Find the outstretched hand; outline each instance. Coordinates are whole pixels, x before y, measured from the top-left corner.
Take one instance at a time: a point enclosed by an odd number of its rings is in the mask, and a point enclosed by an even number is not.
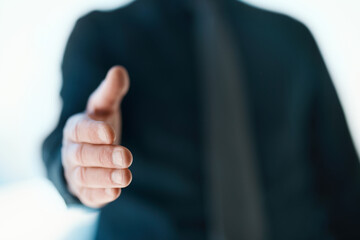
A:
[[[121,134],[121,116],[120,105],[129,88],[129,78],[127,72],[123,67],[115,66],[110,69],[105,79],[91,95],[88,100],[86,112],[82,113],[76,114],[69,118],[64,129],[62,149],[62,160],[65,176],[70,192],[79,198],[82,203],[90,207],[96,208],[101,207],[114,200],[120,196],[121,189],[129,185],[132,179],[132,177],[129,167],[133,160],[131,152],[123,146],[119,146]]]

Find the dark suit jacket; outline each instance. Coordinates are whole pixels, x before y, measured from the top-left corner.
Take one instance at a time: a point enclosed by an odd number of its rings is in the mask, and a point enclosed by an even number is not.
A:
[[[191,10],[179,1],[171,0],[140,0],[125,7],[106,12],[94,11],[78,20],[67,44],[62,66],[63,82],[61,93],[63,106],[57,127],[45,141],[43,147],[43,157],[49,176],[68,204],[80,202],[68,192],[63,175],[60,151],[64,124],[71,115],[84,111],[89,95],[99,84],[111,66],[118,64],[127,67],[131,80],[131,88],[122,105],[123,119],[123,129],[122,144],[130,149],[134,156],[132,184],[122,192],[120,198],[102,209],[97,234],[98,239],[204,239],[207,225],[207,212],[205,207],[203,166],[207,160],[203,159],[202,142],[202,105],[200,98],[202,91],[200,84],[194,44],[194,16]],[[297,21],[286,16],[262,10],[234,1],[232,11],[237,42],[240,46],[246,78],[246,89],[248,93],[250,114],[261,173],[265,206],[270,239],[360,239],[360,191],[359,164],[337,95],[315,41],[307,28]]]

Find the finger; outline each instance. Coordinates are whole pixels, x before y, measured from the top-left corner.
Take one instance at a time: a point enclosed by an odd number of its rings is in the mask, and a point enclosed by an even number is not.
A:
[[[65,164],[71,166],[95,167],[112,168],[117,168],[121,169],[128,168],[132,164],[133,158],[131,152],[126,148],[121,146],[105,145],[95,145],[83,143],[71,143],[64,147],[63,153],[62,153],[65,159]]]
[[[82,187],[97,188],[122,188],[127,187],[130,183],[132,179],[132,175],[130,169],[117,169],[101,168],[81,167],[77,167],[72,170],[73,172],[72,176],[75,184]]]
[[[77,114],[68,119],[64,131],[64,138],[73,142],[85,143],[100,144],[112,144],[115,139],[115,133],[113,128],[108,123],[101,121],[96,121],[91,119],[84,114]]]
[[[89,115],[106,115],[113,112],[118,109],[122,99],[128,91],[129,87],[129,78],[126,69],[120,66],[114,66],[109,70],[105,79],[99,86],[91,95],[88,102],[87,107],[87,111]]]
[[[121,193],[121,189],[119,188],[101,188],[97,189],[91,188],[79,188],[78,193],[79,198],[81,202],[90,207],[97,208],[104,206],[106,204],[115,200],[119,197]]]

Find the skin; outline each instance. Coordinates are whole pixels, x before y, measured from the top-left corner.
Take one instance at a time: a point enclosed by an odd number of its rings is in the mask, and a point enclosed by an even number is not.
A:
[[[129,88],[129,79],[127,71],[122,66],[115,66],[109,70],[105,79],[91,95],[88,100],[87,107],[85,112],[76,114],[68,119],[64,129],[62,149],[62,162],[64,169],[64,173],[70,192],[79,198],[84,205],[94,208],[98,208],[102,207],[118,198],[121,193],[121,189],[128,186],[133,178],[129,168],[133,160],[131,152],[126,148],[119,145],[121,133],[121,114],[120,105]]]

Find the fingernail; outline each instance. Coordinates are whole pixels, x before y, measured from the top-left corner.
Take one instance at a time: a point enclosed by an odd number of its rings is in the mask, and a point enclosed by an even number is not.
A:
[[[122,151],[119,149],[115,149],[113,152],[112,156],[113,164],[120,167],[123,165],[123,158],[124,160],[123,156],[124,158]]]
[[[114,195],[114,190],[110,188],[106,188],[105,191],[105,193],[109,196],[113,197]]]
[[[101,128],[98,132],[98,137],[104,142],[108,142],[108,137],[105,129]]]
[[[111,177],[112,177],[112,181],[118,184],[122,184],[123,182],[123,174],[119,171],[113,171]]]

